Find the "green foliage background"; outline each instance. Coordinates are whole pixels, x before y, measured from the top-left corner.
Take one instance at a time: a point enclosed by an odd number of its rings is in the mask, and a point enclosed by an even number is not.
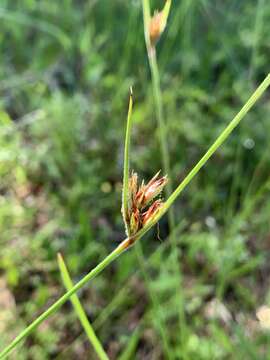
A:
[[[0,0],[0,300],[0,348],[64,291],[56,261],[57,252],[63,253],[74,280],[79,279],[123,239],[124,231],[120,211],[124,134],[129,86],[133,86],[135,101],[131,165],[145,180],[150,178],[162,167],[148,64],[144,42],[141,4],[139,0],[61,1],[39,0]],[[195,179],[175,206],[178,252],[174,254],[169,245],[167,219],[160,221],[158,238],[157,229],[142,240],[144,258],[135,251],[128,252],[79,294],[86,311],[111,359],[151,359],[167,359],[160,336],[160,326],[164,328],[172,359],[266,359],[270,357],[269,334],[261,330],[256,320],[256,308],[270,302],[269,279],[270,153],[269,149],[270,107],[267,95],[247,117],[226,143]],[[172,168],[171,182],[174,188],[205,151],[269,71],[270,41],[270,6],[266,0],[227,1],[207,0],[174,0],[166,32],[157,46]],[[18,359],[95,359],[94,354],[69,304],[43,325],[11,358]],[[181,337],[177,322],[177,315],[180,305],[184,310]],[[175,275],[172,260],[176,255],[179,260],[179,273]],[[182,291],[181,296],[175,292],[180,274]],[[161,7],[163,1],[152,1],[153,9]]]

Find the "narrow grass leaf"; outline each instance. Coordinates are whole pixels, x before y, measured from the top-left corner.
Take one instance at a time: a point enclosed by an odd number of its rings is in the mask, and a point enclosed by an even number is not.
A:
[[[75,293],[70,299],[73,305],[75,311],[88,338],[90,343],[95,350],[100,360],[109,360],[109,359],[100,342],[94,331],[94,330],[88,319],[83,307],[80,302],[78,297]],[[62,278],[64,284],[67,290],[70,290],[73,286],[73,284],[68,271],[67,267],[61,254],[58,254],[58,263]]]
[[[140,339],[141,331],[140,326],[138,326],[133,332],[133,334],[131,335],[125,348],[118,358],[118,360],[127,360],[134,359],[135,357],[136,350]]]

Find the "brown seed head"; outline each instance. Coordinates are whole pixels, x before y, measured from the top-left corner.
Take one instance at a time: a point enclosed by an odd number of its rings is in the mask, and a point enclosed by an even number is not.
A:
[[[160,208],[163,204],[160,199],[154,201],[155,198],[161,194],[164,187],[167,184],[168,180],[167,176],[159,177],[160,171],[145,185],[143,181],[142,183],[138,188],[138,177],[136,173],[132,173],[132,174],[129,180],[129,198],[127,214],[124,214],[125,218],[125,223],[127,227],[127,235],[133,236],[154,217]]]

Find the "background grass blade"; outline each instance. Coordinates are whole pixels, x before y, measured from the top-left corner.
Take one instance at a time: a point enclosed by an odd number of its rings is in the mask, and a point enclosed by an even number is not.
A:
[[[10,21],[19,24],[23,26],[27,26],[32,27],[49,35],[53,37],[65,48],[69,48],[71,44],[70,38],[58,27],[54,25],[40,19],[36,19],[35,17],[31,17],[21,12],[13,12],[3,8],[0,8],[0,18],[3,21]]]
[[[129,339],[127,344],[125,348],[120,355],[119,354],[118,360],[129,360],[135,358],[136,350],[140,339],[141,331],[140,324],[133,332]]]
[[[103,348],[101,343],[96,335],[92,326],[89,321],[85,312],[79,300],[78,296],[75,293],[70,299],[73,305],[75,311],[88,338],[90,343],[93,347],[97,354],[100,360],[107,360],[109,359],[106,353]],[[63,258],[59,252],[58,257],[58,263],[62,278],[64,284],[67,290],[70,290],[74,285],[69,275],[69,273]]]

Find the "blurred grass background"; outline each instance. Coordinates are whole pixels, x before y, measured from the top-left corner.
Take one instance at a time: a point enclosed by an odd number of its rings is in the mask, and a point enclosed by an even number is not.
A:
[[[139,0],[62,1],[38,0],[0,0],[0,305],[0,344],[1,348],[64,291],[56,261],[56,252],[63,252],[74,281],[79,279],[123,239],[124,231],[120,211],[124,135],[129,85],[133,86],[135,99],[134,124],[132,140],[132,167],[145,179],[151,178],[162,166],[147,57],[144,42],[141,4]],[[270,303],[269,278],[270,229],[269,225],[270,153],[269,149],[270,107],[267,95],[246,118],[241,125],[190,185],[175,206],[177,252],[170,249],[167,219],[163,219],[157,228],[141,241],[142,248],[127,253],[79,293],[83,305],[111,359],[270,359],[269,334],[260,330],[254,314],[260,305]],[[174,188],[200,157],[269,71],[270,41],[270,4],[264,0],[227,1],[193,0],[174,1],[166,32],[157,46],[172,168],[171,182]],[[68,303],[62,310],[44,324],[11,358],[16,359],[95,359],[95,355],[71,307]],[[177,321],[179,307],[183,310],[181,333]],[[152,1],[153,9],[162,7],[163,1]],[[179,261],[179,273],[175,274],[174,260],[176,256]],[[180,277],[182,293],[176,293]]]

